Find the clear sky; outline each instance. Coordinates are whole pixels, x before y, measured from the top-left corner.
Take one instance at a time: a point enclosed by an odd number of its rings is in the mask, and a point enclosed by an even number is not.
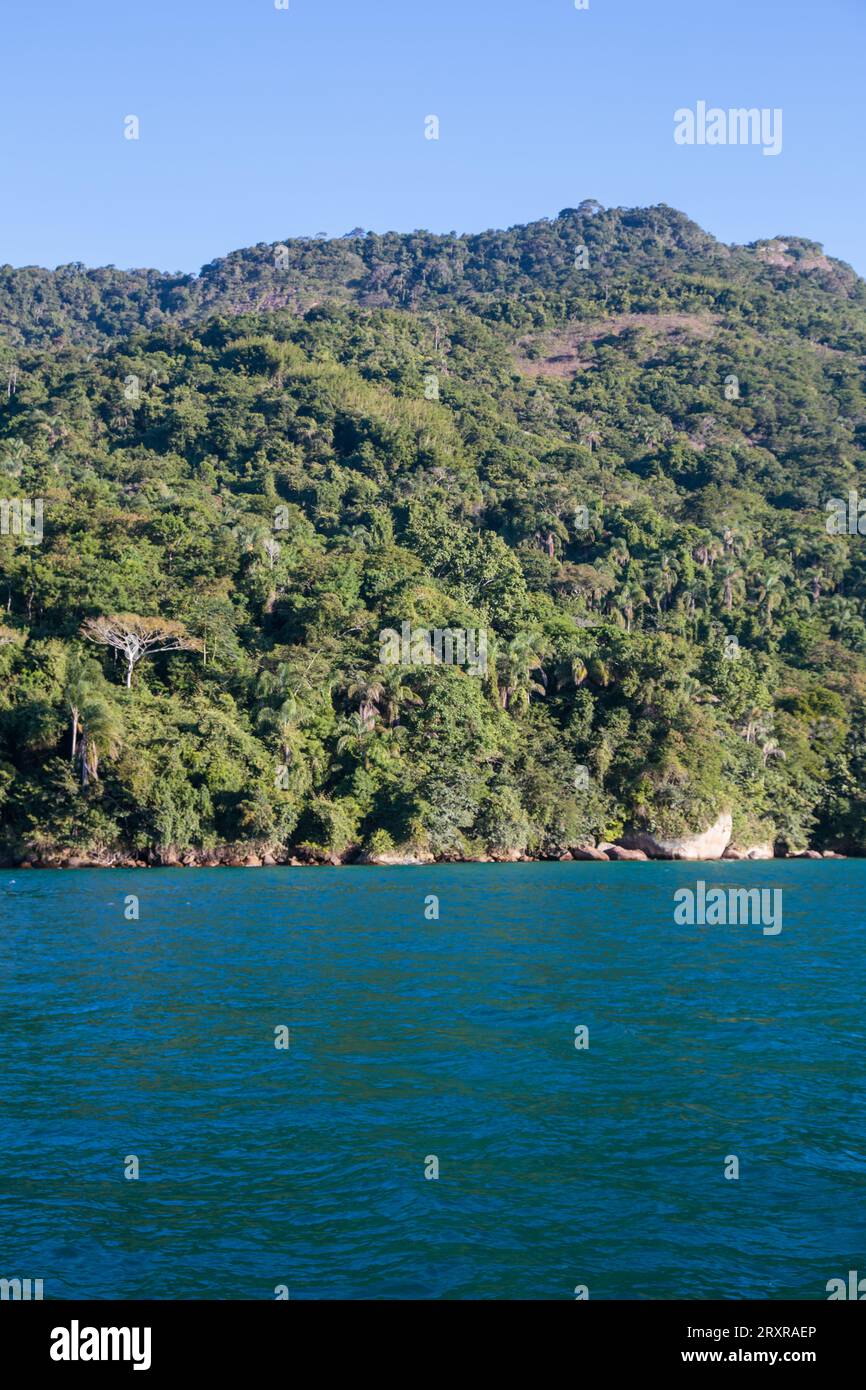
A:
[[[0,157],[2,164],[0,263],[54,265],[72,261],[190,271],[234,248],[299,235],[339,235],[357,226],[375,230],[475,231],[533,220],[592,196],[608,207],[668,202],[723,240],[743,242],[781,234],[807,235],[866,275],[866,199],[864,195],[866,0],[589,0],[589,10],[577,10],[574,0],[288,0],[288,11],[264,0],[31,0],[6,7],[1,30]],[[783,109],[783,149],[775,158],[752,146],[677,146],[672,113],[701,100],[711,106]],[[124,117],[139,116],[140,140],[124,139]],[[439,141],[423,138],[428,114],[440,119]]]

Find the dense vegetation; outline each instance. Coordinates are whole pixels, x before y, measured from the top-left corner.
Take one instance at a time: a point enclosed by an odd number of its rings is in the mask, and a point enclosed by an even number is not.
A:
[[[605,211],[592,202],[531,226],[467,237],[375,235],[251,248],[204,268],[200,277],[109,270],[0,268],[0,498],[44,499],[44,537],[0,534],[0,849],[8,859],[246,851],[319,857],[410,847],[442,856],[555,852],[635,828],[682,834],[732,810],[738,844],[770,838],[787,847],[866,848],[866,571],[862,535],[828,533],[826,503],[856,487],[866,444],[866,286],[852,271],[796,237],[728,249],[671,208]],[[382,664],[379,631],[403,624],[487,632],[487,674],[449,664]]]

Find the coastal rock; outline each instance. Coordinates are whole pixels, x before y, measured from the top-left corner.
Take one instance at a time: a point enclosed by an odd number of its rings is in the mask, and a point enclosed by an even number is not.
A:
[[[608,862],[609,856],[605,849],[589,846],[572,847],[571,854],[572,860]]]
[[[693,835],[665,838],[657,837],[642,831],[629,832],[620,837],[619,844],[625,848],[644,851],[648,858],[680,860],[708,860],[721,858],[731,840],[732,820],[730,813],[722,813],[707,830]]]
[[[807,859],[820,860],[823,856],[819,851],[813,850],[805,850],[790,856],[797,859]]]
[[[277,861],[273,855],[269,853],[264,853],[261,858],[261,865],[267,867],[272,867],[277,865]]]
[[[427,852],[418,850],[406,852],[397,850],[377,852],[362,854],[358,862],[363,864],[379,866],[418,866],[434,863],[434,857]]]
[[[649,858],[648,854],[641,849],[633,849],[617,844],[605,845],[605,849],[608,859],[615,861],[645,861]]]
[[[769,860],[775,857],[772,844],[768,842],[764,842],[745,847],[741,847],[730,844],[724,851],[722,858],[728,860]]]

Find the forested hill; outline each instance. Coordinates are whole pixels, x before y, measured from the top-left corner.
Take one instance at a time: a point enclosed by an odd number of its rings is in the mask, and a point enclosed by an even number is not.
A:
[[[198,276],[66,265],[56,269],[0,267],[0,325],[10,345],[97,345],[140,328],[160,331],[169,321],[188,327],[213,316],[269,312],[284,308],[303,313],[323,300],[413,311],[467,309],[517,329],[537,327],[597,311],[646,312],[680,309],[722,313],[730,323],[759,326],[768,311],[779,326],[828,346],[862,352],[866,288],[848,265],[825,256],[820,245],[797,237],[776,238],[745,247],[728,247],[709,236],[683,214],[663,205],[648,209],[605,211],[590,200],[553,218],[502,231],[465,235],[351,233],[337,240],[298,239],[246,248],[205,265]],[[579,247],[585,247],[588,274],[575,275]],[[839,314],[845,300],[851,313]]]
[[[261,245],[211,263],[196,277],[147,271],[0,269],[0,852],[9,860],[272,856],[345,857],[399,850],[448,857],[553,853],[641,829],[661,837],[699,831],[730,810],[737,845],[865,849],[866,576],[856,497],[866,439],[866,285],[849,268],[798,236],[727,248],[672,208],[606,211],[591,202],[530,226],[466,236],[372,234]],[[381,632],[406,626],[466,633],[485,663],[426,661],[401,638],[388,661]]]

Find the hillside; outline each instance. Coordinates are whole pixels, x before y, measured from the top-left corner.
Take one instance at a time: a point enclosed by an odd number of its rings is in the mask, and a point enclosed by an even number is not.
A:
[[[530,226],[461,237],[419,233],[260,245],[211,263],[196,277],[142,271],[0,268],[0,498],[8,499],[0,545],[0,851],[9,862],[262,855],[332,858],[400,849],[444,858],[553,853],[638,830],[669,837],[699,831],[730,810],[736,844],[866,850],[866,636],[862,536],[828,529],[827,503],[858,487],[866,438],[866,283],[814,243],[792,236],[727,248],[673,209],[609,210],[591,202]],[[381,632],[407,625],[484,635],[487,666],[387,662]],[[154,650],[129,665],[119,648],[150,641]],[[41,535],[19,534],[41,498]]]

